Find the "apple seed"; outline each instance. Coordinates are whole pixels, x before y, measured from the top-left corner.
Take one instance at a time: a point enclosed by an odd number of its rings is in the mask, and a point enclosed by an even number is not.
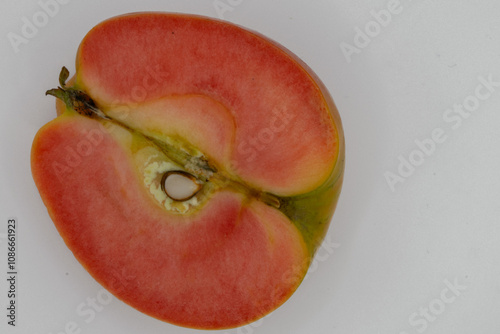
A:
[[[161,182],[161,186],[163,191],[172,199],[176,201],[185,201],[191,198],[200,190],[202,185],[199,182],[194,176],[186,172],[182,171],[167,171],[163,176]]]

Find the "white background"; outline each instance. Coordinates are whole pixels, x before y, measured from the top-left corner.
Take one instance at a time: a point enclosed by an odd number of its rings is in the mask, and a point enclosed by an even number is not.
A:
[[[473,102],[480,76],[500,83],[500,2],[496,0],[401,0],[394,13],[380,25],[371,12],[393,8],[389,0],[324,0],[308,1],[221,0],[233,9],[222,14],[224,19],[258,31],[286,46],[304,60],[322,79],[334,98],[342,116],[347,146],[347,160],[344,187],[327,239],[310,274],[290,300],[270,316],[249,326],[219,333],[410,334],[419,333],[498,334],[500,329],[500,87],[496,87],[460,124],[443,119],[455,105]],[[30,22],[42,9],[36,0],[4,1],[0,10],[1,182],[0,214],[0,332],[31,334],[88,333],[201,333],[161,322],[140,313],[114,298],[99,304],[94,318],[79,315],[76,310],[83,303],[86,311],[89,298],[103,297],[101,288],[78,264],[57,233],[42,203],[31,176],[29,159],[32,140],[37,130],[55,116],[54,98],[44,96],[45,90],[55,87],[60,69],[65,64],[73,74],[76,50],[85,33],[102,20],[123,13],[148,10],[183,12],[219,17],[213,0],[132,1],[116,0],[67,1],[16,53],[7,36],[12,33],[22,36],[23,16]],[[5,235],[8,216],[18,218],[18,315],[16,328],[7,325],[6,239]],[[386,179],[387,172],[397,175],[401,159],[411,159],[419,165],[391,188]],[[423,155],[416,142],[427,142],[441,128],[446,139]],[[369,40],[356,35],[366,28],[371,29]],[[348,56],[341,50],[349,45],[358,51]],[[447,288],[450,284],[459,286],[456,292]]]

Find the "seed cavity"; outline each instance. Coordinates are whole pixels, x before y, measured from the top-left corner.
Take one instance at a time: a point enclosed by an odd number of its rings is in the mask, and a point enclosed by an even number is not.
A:
[[[201,189],[202,185],[194,176],[184,171],[180,171],[169,171],[164,174],[161,181],[161,185],[162,189],[166,194],[170,198],[175,201],[186,201],[192,198]]]

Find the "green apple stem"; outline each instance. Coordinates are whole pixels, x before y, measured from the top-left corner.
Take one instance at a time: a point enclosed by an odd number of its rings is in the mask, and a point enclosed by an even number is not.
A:
[[[66,81],[69,76],[69,72],[66,67],[63,67],[59,75],[59,79],[60,87],[46,91],[46,95],[51,95],[56,97],[62,100],[66,105],[68,107],[85,116],[93,117],[97,117],[105,119],[110,119],[103,112],[99,110],[92,99],[85,93],[79,90],[72,88],[66,88]]]

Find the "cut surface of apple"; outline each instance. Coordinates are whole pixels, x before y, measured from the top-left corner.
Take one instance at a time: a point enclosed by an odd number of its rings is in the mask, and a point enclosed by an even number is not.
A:
[[[59,116],[41,128],[34,139],[31,156],[32,174],[41,196],[58,231],[75,257],[98,282],[124,302],[155,318],[181,326],[204,329],[220,329],[241,326],[261,318],[284,303],[299,286],[328,228],[341,188],[344,165],[344,141],[340,118],[332,99],[316,75],[298,58],[279,44],[259,34],[222,21],[191,15],[160,13],[134,13],[109,19],[94,27],[84,38],[77,53],[75,76],[66,84],[69,73],[64,69],[60,76],[60,87],[47,92],[65,102],[58,104]]]

